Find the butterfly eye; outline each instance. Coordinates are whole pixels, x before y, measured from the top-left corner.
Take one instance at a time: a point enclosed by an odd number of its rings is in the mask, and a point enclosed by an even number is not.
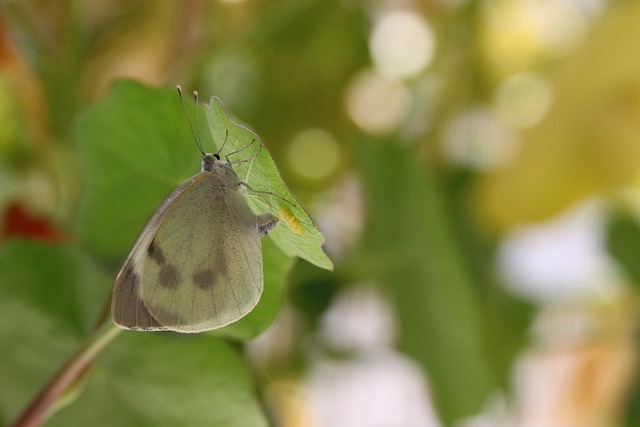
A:
[[[212,155],[214,156],[216,160],[220,160],[220,158],[219,154],[216,153]]]

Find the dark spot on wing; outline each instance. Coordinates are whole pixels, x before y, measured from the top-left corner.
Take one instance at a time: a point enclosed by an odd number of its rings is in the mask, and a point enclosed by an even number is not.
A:
[[[166,261],[162,249],[155,243],[154,239],[150,244],[147,250],[147,252],[150,258],[151,258],[155,261],[160,264],[164,264]]]
[[[193,281],[195,285],[204,290],[213,287],[216,281],[216,277],[214,271],[210,269],[205,269],[207,270],[202,270],[197,272],[193,274]]]
[[[167,264],[162,267],[159,278],[161,286],[168,288],[175,288],[179,285],[181,278],[180,273],[172,264]]]

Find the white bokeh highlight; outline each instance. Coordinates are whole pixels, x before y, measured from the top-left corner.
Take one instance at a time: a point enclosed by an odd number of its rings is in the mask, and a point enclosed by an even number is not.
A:
[[[382,15],[375,24],[369,42],[373,62],[380,71],[393,77],[404,78],[418,74],[426,68],[432,61],[435,50],[435,36],[429,23],[422,16],[410,11],[394,11]]]

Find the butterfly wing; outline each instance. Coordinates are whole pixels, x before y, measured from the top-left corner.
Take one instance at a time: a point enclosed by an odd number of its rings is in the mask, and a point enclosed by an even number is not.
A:
[[[211,172],[202,172],[188,181],[175,191],[159,209],[143,232],[116,281],[113,302],[114,321],[121,326],[133,329],[156,330],[168,329],[183,332],[199,332],[218,328],[235,321],[247,314],[258,303],[263,287],[261,244],[255,215],[251,212],[241,192],[227,188],[218,175]]]

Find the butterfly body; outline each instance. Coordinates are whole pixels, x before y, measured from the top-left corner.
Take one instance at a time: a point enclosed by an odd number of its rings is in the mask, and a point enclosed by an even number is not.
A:
[[[141,234],[117,276],[112,299],[112,316],[115,323],[122,328],[137,330],[171,330],[181,332],[200,332],[219,328],[239,319],[253,309],[259,299],[263,289],[262,255],[260,238],[268,233],[277,223],[277,219],[269,214],[255,215],[250,209],[241,190],[242,182],[229,162],[221,161],[217,155],[203,154],[202,171],[189,179],[172,193],[157,210]]]

